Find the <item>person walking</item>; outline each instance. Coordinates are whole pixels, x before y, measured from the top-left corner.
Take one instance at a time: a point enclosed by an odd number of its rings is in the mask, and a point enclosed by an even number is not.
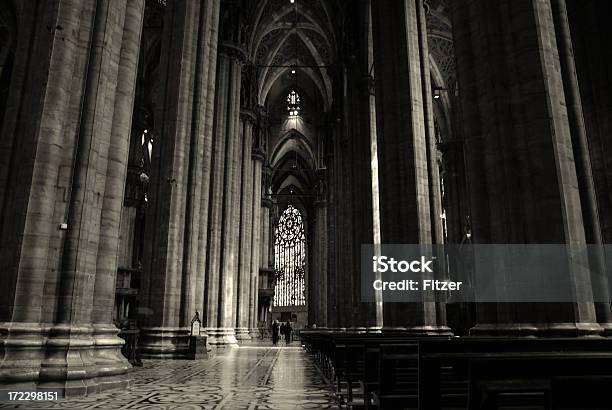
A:
[[[285,332],[285,323],[281,323],[280,326],[280,335],[283,336],[284,336]]]
[[[289,345],[291,341],[292,328],[291,323],[290,321],[287,321],[284,327],[284,332],[286,345]]]
[[[277,345],[279,338],[279,332],[280,328],[278,320],[274,320],[273,324],[272,325],[272,339],[273,345]]]

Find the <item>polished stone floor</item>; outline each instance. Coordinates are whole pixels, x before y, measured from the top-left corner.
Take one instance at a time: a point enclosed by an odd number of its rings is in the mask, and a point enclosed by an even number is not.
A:
[[[134,387],[128,390],[110,391],[81,398],[67,399],[57,403],[17,406],[5,404],[0,406],[6,408],[60,408],[83,409],[267,409],[336,408],[332,390],[305,351],[298,345],[274,347],[266,346],[247,346],[234,349],[225,349],[209,359],[194,361],[145,361],[143,367],[133,369]]]

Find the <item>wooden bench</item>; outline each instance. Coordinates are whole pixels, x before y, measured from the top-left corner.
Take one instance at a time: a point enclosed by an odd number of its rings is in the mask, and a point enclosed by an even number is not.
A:
[[[421,372],[419,382],[419,393],[421,409],[454,407],[446,400],[443,382],[443,368],[450,365],[461,378],[468,381],[467,395],[469,401],[461,408],[478,409],[513,408],[564,408],[574,399],[574,405],[566,408],[586,408],[588,400],[600,404],[599,408],[604,408],[605,392],[612,388],[612,341],[604,339],[538,339],[459,338],[443,343],[433,340],[420,342]]]
[[[346,382],[348,402],[353,399],[353,388],[358,382],[363,388],[365,407],[438,409],[447,408],[493,409],[498,408],[611,408],[607,393],[612,390],[612,340],[603,338],[555,339],[409,336],[404,333],[361,334],[344,332],[330,332],[305,336],[314,355],[319,355],[337,381],[339,390]]]
[[[372,394],[373,403],[380,408],[391,408],[395,409],[400,408],[418,408],[419,346],[418,340],[412,343],[392,344],[381,344],[380,347],[378,387]]]

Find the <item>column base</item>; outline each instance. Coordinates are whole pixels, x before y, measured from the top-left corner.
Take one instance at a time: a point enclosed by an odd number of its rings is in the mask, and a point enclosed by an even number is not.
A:
[[[406,333],[407,335],[418,336],[436,335],[437,336],[450,336],[453,334],[451,329],[447,326],[439,326],[428,325],[424,326],[410,326],[406,327],[398,326],[383,326],[380,333]]]
[[[365,334],[367,331],[366,327],[349,327],[351,328],[347,328],[346,331],[348,333]]]
[[[65,397],[80,396],[115,388],[128,388],[132,382],[128,372],[131,366],[120,352],[124,341],[116,335],[120,332],[113,324],[95,325],[21,323],[3,323],[0,327],[0,336],[2,340],[2,360],[0,364],[0,382],[7,388],[21,389],[50,388],[62,390]]]
[[[189,344],[190,328],[184,327],[152,327],[141,329],[141,337],[139,349],[140,357],[146,359],[188,359],[190,349]]]
[[[235,331],[235,336],[238,342],[239,341],[246,341],[251,340],[251,336],[248,328],[244,327],[245,328],[236,328]]]
[[[233,328],[207,328],[209,343],[212,347],[238,347],[238,342],[236,338],[235,331]]]
[[[602,329],[602,336],[607,337],[612,337],[612,323],[599,323]]]
[[[249,329],[249,333],[250,335],[252,340],[257,340],[261,338],[261,333],[259,329],[257,328],[251,328]]]
[[[500,323],[498,324],[478,324],[469,330],[469,334],[476,336],[533,337],[572,337],[601,336],[604,330],[598,323],[542,323],[538,324],[528,323]]]

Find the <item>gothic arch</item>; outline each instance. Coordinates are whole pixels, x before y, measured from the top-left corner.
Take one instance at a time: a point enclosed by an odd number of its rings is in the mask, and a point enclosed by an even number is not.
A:
[[[271,152],[270,161],[271,166],[274,167],[279,163],[281,159],[289,153],[294,151],[298,153],[307,164],[312,168],[316,163],[315,158],[316,158],[308,140],[304,135],[295,129],[292,129],[285,132]]]

